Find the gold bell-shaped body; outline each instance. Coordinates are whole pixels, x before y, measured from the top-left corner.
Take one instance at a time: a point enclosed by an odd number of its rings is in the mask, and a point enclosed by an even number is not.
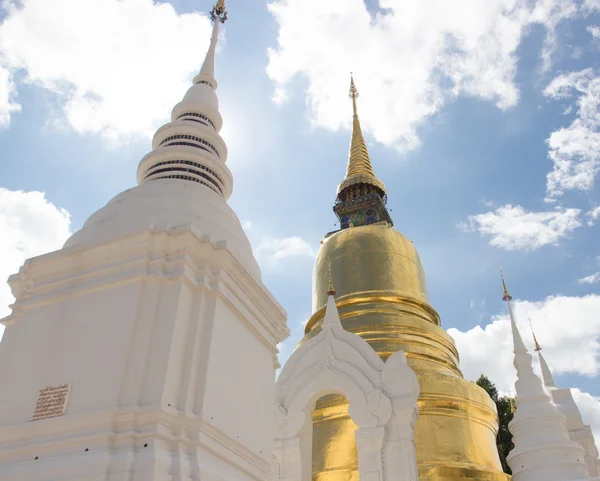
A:
[[[337,293],[336,301],[344,328],[364,338],[385,361],[396,350],[403,350],[417,375],[421,391],[418,403],[419,411],[415,437],[420,478],[444,481],[489,480],[505,481],[511,478],[502,472],[496,445],[497,417],[495,406],[485,391],[475,384],[464,379],[458,365],[458,354],[452,339],[440,326],[439,316],[428,303],[424,272],[417,252],[411,241],[384,223],[342,229],[326,238],[317,257],[313,280],[313,315],[307,324],[305,340],[320,330],[331,274]],[[358,468],[354,435],[355,425],[348,415],[348,405],[344,396],[328,395],[318,400],[313,416],[313,481],[339,481],[358,480]]]

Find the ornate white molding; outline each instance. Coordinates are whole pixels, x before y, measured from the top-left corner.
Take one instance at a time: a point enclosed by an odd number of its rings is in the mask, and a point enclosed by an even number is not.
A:
[[[416,402],[419,394],[418,382],[402,351],[396,352],[384,363],[367,342],[358,336],[343,330],[333,296],[330,295],[321,332],[301,345],[292,355],[282,370],[277,385],[276,402],[277,431],[274,449],[274,481],[309,481],[312,477],[312,413],[317,400],[326,394],[343,394],[349,400],[349,413],[358,428],[355,434],[358,454],[360,479],[368,481],[386,481],[399,479],[410,481],[418,481],[414,440],[414,425],[418,415]]]

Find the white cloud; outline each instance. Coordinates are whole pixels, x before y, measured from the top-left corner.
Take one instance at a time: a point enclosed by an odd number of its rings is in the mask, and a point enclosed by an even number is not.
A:
[[[589,26],[588,25],[587,30],[593,37],[594,38],[600,38],[600,26]]]
[[[44,193],[35,191],[30,192],[16,191],[0,188],[0,319],[11,313],[8,307],[14,300],[6,281],[9,275],[16,273],[26,259],[38,255],[60,248],[69,235],[70,221],[70,215],[66,210],[58,208],[46,199]]]
[[[582,278],[578,280],[579,285],[580,284],[593,284],[599,282],[600,282],[600,272],[598,272],[591,275]]]
[[[261,240],[255,250],[255,254],[259,263],[271,267],[276,267],[280,265],[282,261],[291,258],[315,258],[316,252],[309,243],[300,237],[294,236],[281,238],[265,237]]]
[[[528,23],[538,23],[546,26],[547,32],[541,55],[543,62],[543,69],[547,71],[552,66],[552,56],[556,50],[557,44],[556,27],[562,20],[575,17],[578,9],[576,3],[571,0],[542,0],[536,2],[530,19]]]
[[[80,133],[98,133],[113,140],[122,141],[133,135],[150,135],[157,126],[168,117],[170,110],[181,98],[189,85],[191,75],[199,70],[210,35],[210,24],[206,16],[197,13],[178,15],[171,4],[146,0],[22,0],[18,2],[10,0],[2,3],[8,14],[0,27],[0,52],[4,66],[12,72],[22,70],[26,73],[25,81],[53,92],[60,103],[65,119],[57,119]],[[9,117],[6,108],[6,89],[3,85],[3,76],[0,70],[0,119]]]
[[[242,225],[252,245],[254,255],[261,268],[278,269],[284,267],[291,272],[295,273],[299,272],[291,267],[299,267],[306,266],[306,259],[315,259],[317,252],[310,243],[300,236],[296,235],[292,236],[279,236],[265,231],[262,227],[249,220],[243,220]]]
[[[466,332],[462,332],[454,328],[449,328],[448,332],[454,339],[459,352],[461,368],[466,378],[475,381],[482,373],[490,378],[502,392],[513,392],[515,376],[512,364],[512,341],[510,335],[510,327],[508,321],[503,318],[494,320],[483,328],[478,325]]]
[[[600,206],[598,206],[585,213],[588,218],[588,226],[593,226],[598,218],[600,217]]]
[[[545,357],[553,372],[562,373],[572,373],[587,376],[598,376],[600,372],[600,318],[597,314],[600,310],[600,295],[593,294],[582,297],[552,296],[538,302],[525,301],[519,300],[513,303],[513,308],[519,329],[524,341],[533,352],[533,342],[528,320],[530,317],[538,339],[543,348]],[[512,338],[507,314],[503,313],[493,317],[490,323],[483,327],[477,326],[464,333],[452,327],[447,332],[454,338],[461,357],[461,368],[467,379],[475,380],[481,373],[486,374],[502,392],[514,392],[514,384],[516,373],[512,365],[513,359]]]
[[[554,164],[553,169],[547,174],[547,200],[552,201],[561,196],[567,190],[577,190],[588,191],[592,189],[600,166],[600,76],[597,76],[593,69],[586,69],[581,71],[563,74],[553,79],[543,92],[545,96],[554,99],[563,99],[576,97],[577,112],[576,117],[569,126],[553,132],[547,140],[549,148],[549,156]]]
[[[279,24],[278,47],[270,50],[267,72],[275,84],[274,99],[279,102],[286,100],[289,81],[298,73],[308,80],[307,93],[314,120],[320,126],[335,129],[350,122],[350,106],[345,94],[348,88],[348,71],[354,71],[359,89],[364,98],[359,107],[364,127],[372,132],[378,142],[403,150],[418,147],[417,127],[434,114],[450,99],[460,94],[466,94],[492,101],[503,110],[518,103],[518,90],[514,82],[517,65],[517,49],[529,25],[540,24],[546,28],[547,36],[543,54],[544,64],[548,64],[554,45],[554,29],[559,22],[577,13],[575,0],[544,0],[536,2],[521,0],[461,0],[457,2],[408,0],[382,0],[378,3],[382,10],[372,17],[363,0],[340,0],[324,2],[317,0],[275,0],[268,6]]]
[[[0,128],[5,128],[9,126],[12,113],[21,111],[21,107],[14,99],[16,95],[16,90],[10,71],[1,66],[0,67]]]
[[[599,10],[600,10],[600,0],[585,0],[584,4],[584,8],[590,11]]]
[[[553,211],[541,212],[526,211],[523,207],[508,204],[486,213],[469,216],[468,223],[458,224],[461,229],[468,231],[478,231],[483,235],[490,236],[490,245],[503,248],[507,250],[534,250],[546,245],[555,245],[572,231],[582,225],[580,218],[580,209],[565,209],[559,208]]]

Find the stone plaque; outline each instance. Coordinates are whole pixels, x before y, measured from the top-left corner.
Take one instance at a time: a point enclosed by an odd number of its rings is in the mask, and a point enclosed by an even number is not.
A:
[[[45,387],[39,391],[38,397],[32,421],[60,416],[64,415],[70,390],[70,384],[65,384],[63,385]]]

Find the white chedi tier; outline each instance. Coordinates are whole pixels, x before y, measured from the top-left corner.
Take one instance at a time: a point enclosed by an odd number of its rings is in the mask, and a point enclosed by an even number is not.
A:
[[[590,477],[593,478],[600,476],[600,461],[598,458],[598,451],[594,437],[590,426],[584,424],[580,411],[572,395],[571,389],[557,387],[554,380],[551,372],[539,346],[536,346],[541,369],[544,386],[547,392],[560,413],[566,418],[569,435],[572,440],[578,442],[583,448],[585,452],[585,460]]]
[[[252,252],[251,246],[238,218],[226,202],[232,193],[233,181],[231,172],[226,166],[227,146],[219,134],[222,124],[216,90],[217,82],[214,77],[214,58],[219,29],[218,20],[214,26],[209,49],[201,71],[181,102],[174,107],[170,122],[159,128],[154,136],[152,144],[153,150],[142,159],[138,168],[138,186],[121,193],[89,218],[82,228],[67,240],[65,247],[88,247],[144,231],[157,232],[190,228],[201,236],[206,236],[215,245],[223,245],[254,278],[261,279],[260,270]]]
[[[512,481],[552,481],[585,480],[590,479],[585,462],[583,447],[570,439],[565,417],[560,414],[544,390],[540,378],[533,373],[532,357],[528,352],[523,342],[515,321],[510,302],[511,298],[503,281],[504,299],[507,303],[514,345],[514,365],[517,371],[516,392],[516,411],[513,419],[509,424],[509,429],[513,436],[514,447],[507,456],[507,461],[512,471]]]
[[[28,260],[8,281],[16,298],[11,315],[1,321],[7,326],[0,347],[0,480],[15,481],[262,481],[270,477],[274,420],[271,400],[275,395],[278,344],[289,335],[284,311],[260,280],[260,271],[239,220],[226,201],[232,190],[232,175],[225,165],[227,149],[219,134],[222,123],[215,91],[214,54],[219,27],[216,23],[205,65],[181,103],[174,108],[171,121],[156,132],[152,150],[139,164],[137,186],[120,194],[89,218],[81,230],[73,235],[61,250]],[[212,10],[224,21],[223,0]]]

